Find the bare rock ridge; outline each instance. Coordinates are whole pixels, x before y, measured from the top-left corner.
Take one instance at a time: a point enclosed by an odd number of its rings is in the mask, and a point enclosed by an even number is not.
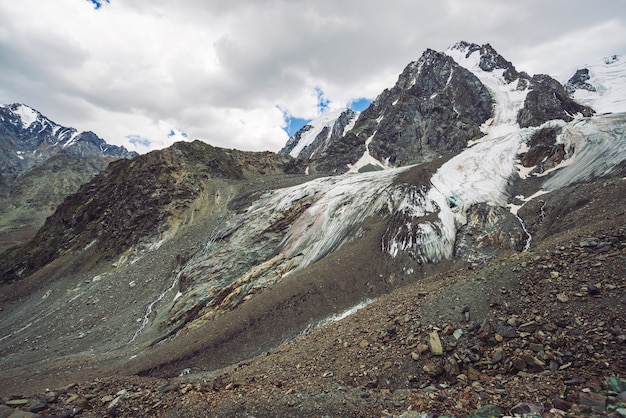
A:
[[[159,241],[172,226],[172,217],[189,208],[191,203],[201,194],[205,181],[210,179],[243,180],[248,177],[263,174],[288,174],[297,167],[288,158],[269,153],[254,154],[212,147],[200,141],[190,143],[180,142],[163,151],[155,151],[131,160],[123,159],[111,163],[107,169],[66,199],[49,218],[30,243],[13,251],[1,264],[3,281],[11,281],[30,275],[58,257],[88,249],[93,258],[110,260],[133,249],[141,242]],[[12,260],[22,260],[15,265]]]
[[[29,242],[5,251],[0,258],[0,403],[12,410],[72,416],[413,416],[429,414],[488,416],[529,413],[561,415],[610,414],[626,401],[626,369],[621,358],[626,340],[624,305],[626,254],[626,112],[610,110],[616,96],[594,96],[581,105],[553,77],[521,73],[490,46],[460,42],[444,52],[428,50],[400,73],[397,81],[360,114],[346,109],[325,113],[294,135],[279,153],[255,153],[214,147],[200,141],[184,142],[130,159],[118,158],[62,201]],[[42,193],[37,170],[71,173],[86,160],[63,153],[6,182],[17,202]],[[14,106],[22,126],[34,126],[38,114]],[[579,73],[572,81],[578,95],[584,83],[599,85],[593,74]],[[611,86],[626,85],[626,71],[622,80],[611,80]],[[604,109],[596,114],[589,103]]]

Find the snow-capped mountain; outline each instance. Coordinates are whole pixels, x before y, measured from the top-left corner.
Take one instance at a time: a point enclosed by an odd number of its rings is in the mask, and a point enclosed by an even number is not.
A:
[[[311,159],[328,148],[331,143],[344,136],[346,132],[352,128],[360,112],[356,112],[350,109],[343,108],[326,111],[303,127],[290,138],[284,147],[278,153],[282,155],[290,155],[295,158]]]
[[[68,128],[57,124],[44,116],[36,110],[24,104],[17,103],[0,106],[0,148],[2,152],[2,159],[0,163],[0,176],[7,178],[14,177],[44,162],[52,156],[60,154],[74,154],[80,156],[102,156],[118,158],[132,158],[138,154],[128,151],[123,147],[108,144],[92,132],[79,132],[73,128]]]
[[[626,60],[623,56],[617,55],[612,55],[592,64],[579,68],[574,72],[564,73],[560,80],[575,100],[591,107],[600,113],[616,112],[626,112],[626,86],[623,81],[626,77]]]
[[[215,369],[261,353],[332,315],[454,265],[475,266],[523,253],[559,234],[599,222],[611,214],[623,214],[622,198],[607,202],[592,195],[599,189],[626,191],[626,116],[611,95],[600,96],[599,107],[617,113],[605,114],[573,100],[561,83],[548,76],[521,73],[490,46],[461,42],[442,52],[429,50],[402,71],[396,84],[382,92],[360,116],[343,110],[323,115],[290,139],[280,155],[217,149],[202,143],[181,144],[131,160],[118,160],[59,207],[31,242],[0,260],[0,281],[27,282],[46,281],[42,288],[31,291],[30,304],[12,309],[0,325],[0,346],[6,355],[0,360],[2,371],[54,357],[59,352],[102,357],[102,362],[114,362],[143,375],[177,376],[182,370]],[[51,341],[37,352],[27,351],[29,340],[51,333]],[[81,321],[50,324],[56,314],[71,315]],[[610,78],[612,92],[626,87],[626,77]],[[338,174],[311,179],[304,174],[305,166],[321,173]],[[468,366],[450,357],[455,364],[453,379]],[[545,261],[544,269],[559,269]],[[28,115],[20,122],[31,126]]]
[[[491,125],[503,126],[502,119],[522,127],[536,126],[551,119],[571,120],[577,114],[590,116],[594,110],[574,102],[560,84],[549,76],[539,75],[532,77],[525,73],[519,73],[512,64],[501,56],[489,44],[481,46],[460,41],[445,52],[428,50],[416,61],[409,64],[400,75],[395,86],[382,92],[359,117],[352,128],[342,137],[334,139],[326,148],[315,154],[310,166],[317,172],[339,172],[381,169],[431,161],[445,154],[459,151],[483,137]],[[509,100],[514,102],[493,107],[494,100]],[[501,88],[510,93],[500,93]]]

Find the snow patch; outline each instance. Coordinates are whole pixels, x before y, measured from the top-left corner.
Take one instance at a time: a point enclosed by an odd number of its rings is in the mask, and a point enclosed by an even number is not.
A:
[[[63,147],[66,148],[68,147],[77,141],[77,139],[80,134],[80,133],[75,130],[72,129],[71,132],[72,132],[68,141],[63,144]]]
[[[580,67],[589,69],[589,80],[586,81],[593,86],[596,91],[591,91],[582,89],[578,89],[572,94],[572,98],[579,103],[589,106],[599,113],[617,113],[626,112],[626,59],[618,54],[589,65]],[[564,86],[575,73],[577,69],[574,69],[557,76],[558,79]]]
[[[20,117],[23,128],[26,129],[30,127],[30,125],[38,120],[38,113],[30,107],[20,104],[13,112]]]
[[[375,158],[369,153],[369,146],[376,132],[366,140],[365,145],[366,148],[361,158],[354,164],[348,164],[349,173],[357,173],[363,168],[367,166],[377,167],[381,169],[386,169],[390,167],[379,161]]]

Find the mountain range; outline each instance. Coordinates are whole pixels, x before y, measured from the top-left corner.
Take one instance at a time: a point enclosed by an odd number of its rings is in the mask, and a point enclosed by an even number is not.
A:
[[[74,129],[61,126],[30,107],[22,104],[0,106],[0,249],[5,249],[28,240],[38,228],[42,226],[47,216],[51,215],[65,197],[77,191],[79,186],[87,182],[106,167],[108,163],[120,158],[132,158],[138,155],[121,147],[108,144],[92,132],[79,132]]]
[[[562,80],[520,72],[491,46],[460,42],[443,52],[428,50],[401,72],[395,85],[383,91],[361,114],[347,109],[330,110],[298,131],[279,153],[254,153],[213,147],[201,141],[183,142],[139,157],[112,147],[111,163],[65,197],[29,241],[4,251],[0,264],[2,321],[0,325],[0,397],[72,383],[74,395],[41,402],[47,412],[64,412],[77,405],[83,415],[162,416],[281,416],[326,414],[407,416],[423,407],[442,414],[453,409],[465,415],[486,405],[480,397],[507,393],[483,387],[501,381],[504,388],[522,380],[556,379],[570,389],[601,378],[621,389],[624,373],[625,316],[626,218],[624,211],[626,167],[626,110],[623,98],[626,70],[619,55],[573,71]],[[22,105],[11,105],[11,124],[28,130],[49,129]],[[16,146],[5,171],[17,183],[34,157]],[[554,381],[541,401],[560,411],[588,401],[586,395],[558,398]],[[43,149],[70,149],[80,136],[51,127]],[[611,373],[574,354],[583,350],[597,353]],[[524,402],[523,394],[511,389],[509,402]],[[108,147],[87,139],[77,156],[91,143],[102,152]],[[600,393],[606,407],[620,402]],[[607,383],[579,393],[602,392]]]

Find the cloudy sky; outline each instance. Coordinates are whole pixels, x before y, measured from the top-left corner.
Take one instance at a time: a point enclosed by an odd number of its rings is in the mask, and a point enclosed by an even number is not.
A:
[[[88,0],[22,0],[0,2],[0,105],[17,102],[28,104],[61,125],[93,131],[109,142],[141,152],[164,147],[179,139],[201,139],[213,145],[246,150],[280,150],[298,120],[315,118],[323,107],[334,108],[376,97],[384,88],[392,87],[403,68],[410,62],[418,59],[426,48],[443,51],[459,40],[491,45],[520,70],[533,74],[546,73],[554,76],[612,54],[626,54],[626,0],[599,0],[595,2],[572,0],[384,0]]]

